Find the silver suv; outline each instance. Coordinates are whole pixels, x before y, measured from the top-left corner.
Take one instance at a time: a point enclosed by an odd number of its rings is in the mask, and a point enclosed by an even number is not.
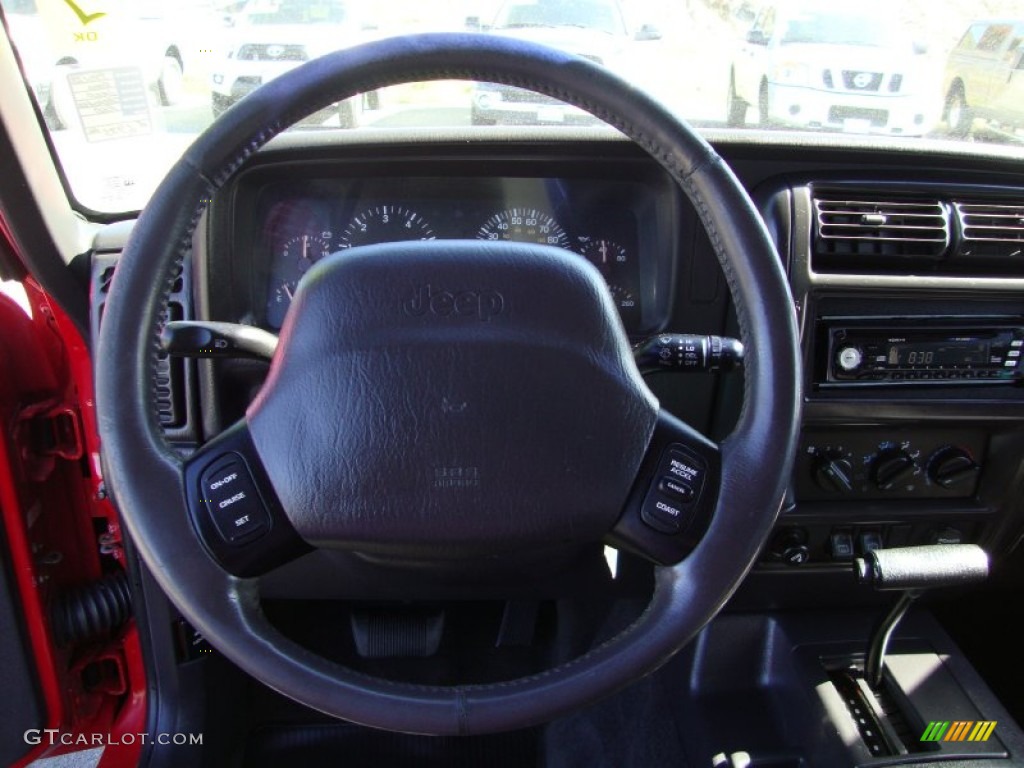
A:
[[[340,48],[349,47],[372,39],[375,28],[360,15],[357,4],[339,0],[250,0],[241,13],[231,17],[231,41],[227,57],[215,67],[211,77],[213,115],[217,116],[256,88],[305,62]],[[376,94],[365,94],[320,112],[306,121],[320,123],[336,115],[341,127],[355,127],[358,123],[364,106],[376,106]]]
[[[540,43],[584,57],[615,70],[623,70],[634,42],[661,39],[661,32],[653,24],[643,24],[633,30],[617,0],[509,0],[499,11],[492,25],[481,28],[503,35]],[[596,118],[577,108],[527,90],[494,84],[481,83],[474,86],[471,117],[474,125],[563,123],[582,124],[598,122]],[[471,20],[467,23],[470,28],[479,28],[478,22]]]
[[[760,11],[731,65],[726,109],[728,125],[743,126],[752,106],[760,125],[885,134],[922,135],[937,121],[938,110],[934,107],[930,116],[922,85],[923,46],[912,44],[898,24],[891,10],[877,3],[859,4],[840,10],[831,5],[795,2],[774,4]]]

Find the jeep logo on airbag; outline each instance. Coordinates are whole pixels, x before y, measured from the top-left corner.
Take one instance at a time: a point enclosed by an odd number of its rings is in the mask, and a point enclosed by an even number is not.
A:
[[[403,310],[407,315],[418,317],[430,314],[446,317],[473,317],[484,322],[504,312],[505,308],[504,296],[496,290],[464,291],[455,292],[433,288],[429,283],[416,290],[412,296],[403,303]]]

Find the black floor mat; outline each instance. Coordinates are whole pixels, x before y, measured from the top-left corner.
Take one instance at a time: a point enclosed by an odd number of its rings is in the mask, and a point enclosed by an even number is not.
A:
[[[311,768],[343,766],[347,768],[403,768],[410,765],[419,768],[522,768],[536,765],[538,761],[538,738],[535,730],[485,736],[463,737],[428,737],[389,733],[343,723],[319,725],[266,727],[252,734],[247,746],[242,768],[279,768],[282,764]]]

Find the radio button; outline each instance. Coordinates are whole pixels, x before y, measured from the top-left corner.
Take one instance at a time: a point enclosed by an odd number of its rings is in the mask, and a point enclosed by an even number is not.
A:
[[[838,354],[838,362],[841,369],[847,372],[851,372],[857,369],[863,361],[863,354],[859,348],[851,346],[841,348]]]

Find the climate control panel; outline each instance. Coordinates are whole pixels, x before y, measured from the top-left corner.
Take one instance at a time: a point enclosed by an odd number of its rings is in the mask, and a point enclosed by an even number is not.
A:
[[[796,465],[795,488],[797,501],[838,501],[844,498],[863,500],[893,499],[968,498],[974,495],[985,458],[986,436],[980,431],[877,428],[808,431],[803,435]]]

